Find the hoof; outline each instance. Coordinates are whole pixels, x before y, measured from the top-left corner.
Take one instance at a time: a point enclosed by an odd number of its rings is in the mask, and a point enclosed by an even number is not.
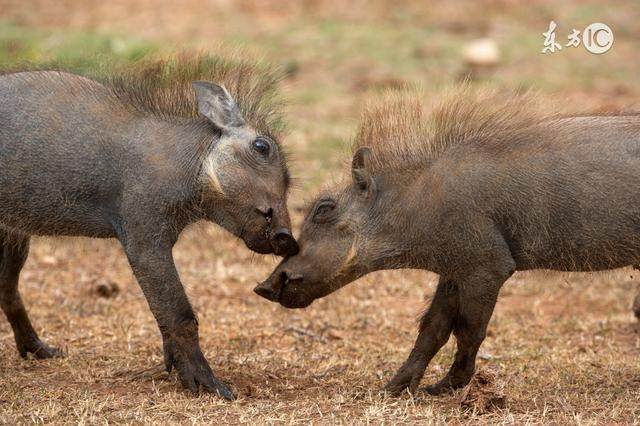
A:
[[[415,394],[426,369],[426,359],[419,357],[411,358],[400,368],[396,374],[388,383],[383,390],[394,396],[398,396],[407,389],[411,394]]]
[[[426,386],[425,390],[429,395],[436,396],[448,394],[452,393],[455,389],[447,383],[438,382],[438,383],[432,385]]]
[[[62,358],[66,356],[65,352],[59,348],[48,346],[43,342],[39,340],[33,342],[28,345],[26,345],[19,349],[20,354],[23,358],[27,358],[30,353],[33,358],[39,360],[43,359],[56,358]]]
[[[165,368],[169,372],[175,368],[177,371],[179,380],[185,388],[195,395],[201,392],[216,394],[226,400],[231,401],[235,400],[236,396],[227,384],[215,376],[201,350],[197,343],[193,346],[185,345],[181,345],[177,342],[169,339],[163,341],[165,361]]]
[[[473,374],[466,374],[462,376],[451,375],[449,372],[443,379],[436,383],[432,385],[427,386],[425,389],[428,394],[435,396],[453,393],[456,390],[465,387],[470,381]]]

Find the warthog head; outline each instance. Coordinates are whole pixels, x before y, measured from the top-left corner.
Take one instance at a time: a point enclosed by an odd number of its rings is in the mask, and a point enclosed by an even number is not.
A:
[[[194,84],[200,114],[208,119],[215,128],[219,137],[204,160],[200,174],[204,196],[211,207],[208,211],[209,218],[243,240],[249,249],[259,253],[274,253],[278,255],[295,255],[298,251],[298,246],[290,231],[291,227],[286,202],[289,179],[285,157],[278,143],[266,134],[261,134],[246,121],[235,101],[224,87],[210,82],[199,81]]]
[[[298,255],[285,258],[267,280],[257,286],[255,292],[268,299],[289,308],[300,308],[308,306],[316,299],[327,295],[360,277],[375,270],[391,267],[394,260],[393,250],[385,254],[385,247],[397,247],[402,244],[397,227],[399,218],[394,214],[395,208],[388,208],[394,204],[395,191],[385,191],[387,184],[382,176],[375,179],[366,167],[371,153],[370,148],[362,147],[355,153],[352,163],[351,182],[341,189],[327,192],[317,198],[306,216],[299,239],[300,251]]]

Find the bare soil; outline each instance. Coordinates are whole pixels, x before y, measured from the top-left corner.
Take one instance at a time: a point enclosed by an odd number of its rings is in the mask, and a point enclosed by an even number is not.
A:
[[[407,356],[416,334],[416,321],[432,295],[437,276],[421,271],[377,272],[301,311],[288,311],[255,296],[251,290],[278,262],[274,257],[253,255],[239,242],[213,225],[198,224],[186,231],[174,251],[180,274],[200,318],[202,346],[218,376],[231,383],[240,398],[231,404],[209,395],[193,396],[182,390],[175,377],[162,371],[161,340],[154,321],[116,241],[34,239],[20,288],[35,326],[44,340],[69,352],[65,359],[40,361],[19,359],[8,322],[0,320],[0,423],[351,423],[572,423],[603,424],[640,422],[640,328],[630,308],[640,283],[640,272],[631,269],[599,274],[528,273],[515,275],[505,286],[480,355],[478,373],[470,385],[452,395],[435,398],[422,393],[392,398],[378,392]],[[486,2],[423,2],[305,1],[287,5],[277,2],[187,0],[183,2],[64,0],[59,2],[0,0],[0,20],[49,34],[43,45],[68,32],[108,34],[151,41],[168,50],[187,47],[241,46],[291,70],[283,89],[290,100],[288,145],[293,154],[297,188],[291,195],[295,222],[299,224],[305,199],[341,169],[363,100],[387,88],[409,83],[421,84],[434,96],[466,72],[459,52],[467,41],[484,36],[495,38],[503,50],[501,62],[484,81],[509,91],[532,87],[581,107],[608,110],[635,104],[640,93],[638,39],[640,6],[633,2],[569,2],[497,0]],[[609,24],[617,34],[613,50],[598,57],[579,49],[541,56],[542,36],[552,18],[560,24],[562,41],[571,30],[598,20]],[[451,340],[429,367],[423,385],[435,382],[448,371],[456,344]]]

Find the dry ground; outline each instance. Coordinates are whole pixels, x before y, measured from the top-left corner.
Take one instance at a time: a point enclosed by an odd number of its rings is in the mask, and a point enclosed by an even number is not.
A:
[[[182,390],[173,375],[163,374],[159,333],[116,241],[36,239],[22,277],[22,293],[36,327],[45,340],[68,350],[67,359],[25,362],[18,357],[8,323],[0,320],[0,422],[93,423],[207,423],[383,423],[404,422],[509,423],[640,423],[640,330],[629,309],[640,280],[633,270],[566,276],[540,273],[514,276],[504,288],[479,360],[479,372],[470,386],[451,396],[434,398],[423,394],[390,399],[377,392],[409,353],[415,335],[417,318],[433,292],[436,276],[426,272],[406,271],[376,273],[301,311],[289,311],[258,298],[250,290],[276,264],[276,259],[251,254],[242,244],[212,225],[197,225],[187,231],[174,250],[183,281],[200,317],[202,346],[219,376],[232,383],[240,398],[231,404],[210,396],[193,397]],[[465,74],[459,51],[466,41],[482,36],[494,37],[502,48],[503,62],[484,78],[489,84],[508,89],[533,87],[583,107],[610,109],[636,102],[640,93],[639,4],[631,2],[520,2],[513,0],[482,2],[391,2],[305,1],[287,5],[274,1],[117,1],[109,2],[66,0],[60,2],[0,0],[0,61],[47,58],[54,53],[79,59],[94,52],[134,58],[140,52],[188,46],[238,45],[284,65],[290,73],[283,87],[290,100],[288,144],[294,155],[298,189],[292,193],[292,207],[298,224],[305,197],[339,169],[363,99],[404,83],[420,83],[433,95]],[[607,22],[617,35],[613,50],[595,57],[580,49],[544,56],[538,53],[550,18],[561,25],[560,35],[595,21]],[[428,369],[424,384],[440,379],[450,364],[456,344],[450,341]],[[105,298],[96,289],[116,284],[120,291]]]

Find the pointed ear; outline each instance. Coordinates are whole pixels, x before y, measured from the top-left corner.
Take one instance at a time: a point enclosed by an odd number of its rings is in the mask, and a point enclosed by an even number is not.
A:
[[[192,84],[196,92],[199,113],[211,121],[216,126],[222,129],[244,126],[245,121],[236,103],[224,86],[218,85],[214,83],[205,81],[197,81]]]
[[[370,172],[370,161],[372,154],[370,147],[360,147],[355,153],[352,160],[352,176],[354,183],[358,189],[369,196],[376,192],[376,188],[375,182]]]

